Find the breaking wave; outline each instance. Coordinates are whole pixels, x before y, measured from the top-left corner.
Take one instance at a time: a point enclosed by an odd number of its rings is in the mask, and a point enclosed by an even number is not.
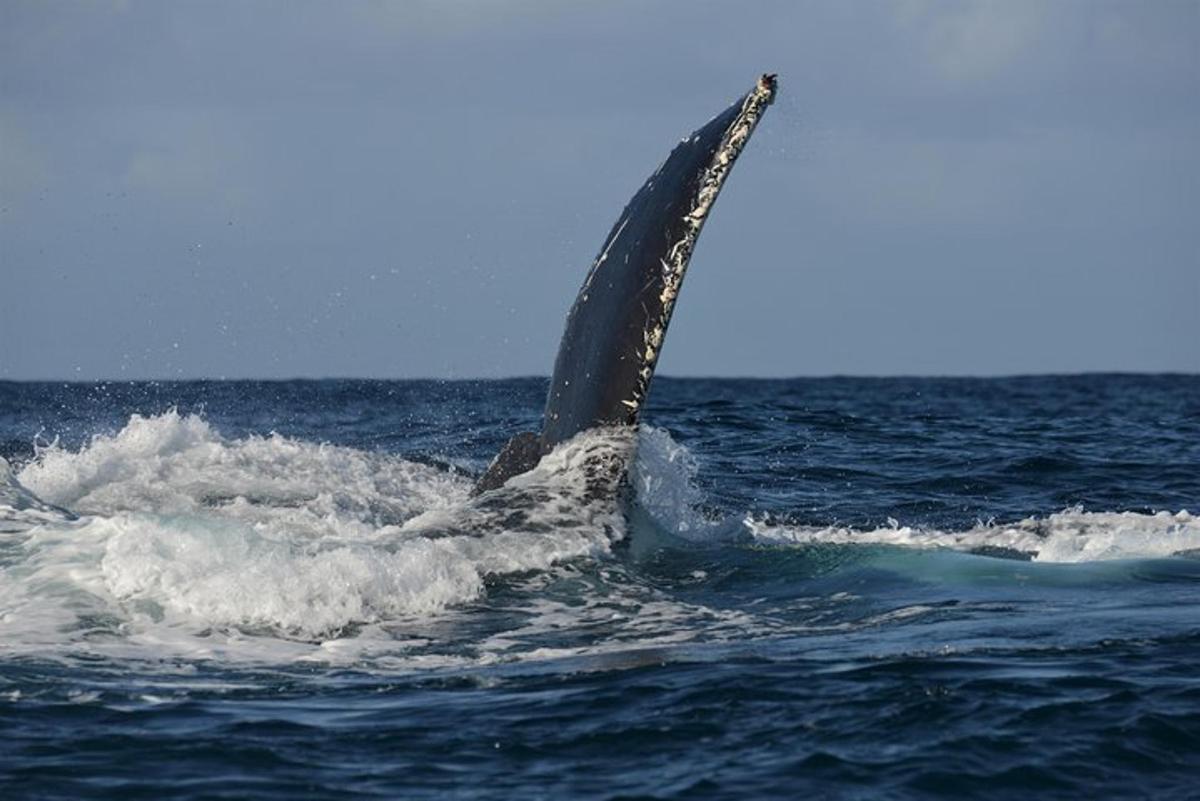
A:
[[[117,434],[96,436],[76,452],[51,443],[18,471],[0,461],[0,653],[121,651],[300,659],[403,652],[406,665],[509,658],[517,641],[527,643],[526,657],[540,653],[537,632],[570,628],[566,620],[592,634],[614,620],[625,621],[622,629],[579,645],[599,649],[677,641],[681,636],[732,637],[771,626],[748,613],[706,608],[658,592],[619,559],[604,559],[629,532],[610,468],[635,445],[619,432],[592,432],[559,447],[534,470],[493,493],[471,498],[472,477],[399,457],[275,435],[225,438],[201,417],[170,412],[150,417],[134,415]],[[1039,561],[1070,562],[1158,557],[1200,549],[1200,521],[1187,512],[1148,514],[1068,510],[1042,518],[953,532],[893,526],[872,531],[790,525],[756,513],[731,518],[706,511],[693,455],[661,429],[643,428],[629,477],[636,506],[684,548],[751,542],[757,546],[876,545],[1012,554]],[[450,620],[489,600],[490,586],[498,579],[525,590],[511,631],[483,632],[438,649],[418,623],[440,615]],[[541,592],[555,582],[575,587],[576,596]],[[708,574],[697,569],[685,579],[702,583]]]
[[[331,639],[353,627],[426,614],[479,599],[488,575],[541,570],[564,560],[606,552],[623,533],[615,507],[592,498],[584,463],[598,452],[616,452],[621,443],[602,435],[579,440],[558,450],[515,486],[482,498],[469,498],[471,478],[393,456],[272,436],[227,440],[201,418],[171,412],[155,417],[134,416],[115,436],[98,436],[76,453],[51,444],[14,476],[5,464],[2,508],[8,531],[0,567],[7,578],[0,587],[0,621],[7,644],[52,644],[68,631],[77,642],[146,630],[205,632],[220,626],[306,639]],[[70,507],[79,517],[53,507]]]
[[[1038,562],[1071,563],[1165,557],[1200,552],[1200,519],[1186,511],[1149,514],[1130,512],[1088,512],[1075,508],[1041,518],[1033,517],[1006,524],[985,524],[963,531],[912,528],[895,522],[886,528],[865,531],[839,527],[814,527],[778,525],[750,516],[745,519],[745,525],[756,541],[767,544],[875,544],[926,549],[943,548],[980,554],[1023,558]]]

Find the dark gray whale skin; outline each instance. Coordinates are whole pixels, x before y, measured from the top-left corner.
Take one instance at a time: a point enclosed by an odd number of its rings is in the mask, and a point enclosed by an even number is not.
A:
[[[766,107],[773,101],[776,88],[775,75],[763,75],[751,91],[681,142],[629,202],[611,230],[568,315],[548,393],[541,434],[525,432],[510,439],[475,486],[476,493],[499,487],[512,477],[531,470],[545,453],[584,430],[610,425],[635,426],[646,396],[670,318],[695,242],[720,189]]]

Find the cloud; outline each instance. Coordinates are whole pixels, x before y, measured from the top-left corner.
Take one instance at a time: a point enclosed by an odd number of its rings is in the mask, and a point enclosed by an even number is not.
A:
[[[918,42],[926,61],[941,78],[952,83],[970,83],[996,77],[1016,63],[1036,44],[1046,29],[1050,11],[1048,4],[1026,2],[1022,0],[975,0],[971,2],[945,2],[941,0],[911,0],[898,4],[896,11],[901,27]]]
[[[1195,36],[1185,35],[1188,30],[1194,33],[1200,18],[1200,4],[1192,3],[1173,4],[1164,2],[1156,4],[1133,4],[1102,8],[1097,11],[1094,29],[1095,42],[1103,54],[1116,62],[1123,68],[1149,69],[1159,74],[1190,75],[1195,82],[1196,71],[1200,64],[1200,49]]]
[[[1074,293],[1081,264],[1094,272],[1095,309],[1066,308],[1060,325],[1087,331],[1093,317],[1128,318],[1119,301],[1131,287],[1154,285],[1164,298],[1194,297],[1195,228],[1188,215],[1196,207],[1200,4],[903,0],[888,4],[749,2],[736,8],[696,2],[576,4],[529,2],[134,3],[122,15],[103,3],[0,3],[0,198],[13,208],[3,219],[5,264],[25,268],[26,295],[56,297],[54,324],[101,353],[193,334],[187,370],[259,375],[286,372],[434,375],[541,371],[561,329],[561,314],[613,215],[675,140],[727,102],[764,67],[782,73],[783,90],[706,235],[682,319],[712,292],[704,320],[723,313],[749,274],[774,288],[745,294],[745,308],[779,299],[778,324],[759,339],[785,344],[800,331],[794,298],[821,297],[817,265],[832,265],[846,275],[845,294],[807,307],[812,329],[837,331],[846,355],[819,369],[877,369],[880,325],[869,320],[846,331],[844,304],[905,292],[904,320],[940,319],[973,303],[981,288],[1020,299]],[[724,362],[697,339],[675,336],[669,349],[696,371],[740,369],[745,362],[730,350]],[[68,350],[33,342],[13,374],[61,375]],[[938,369],[956,369],[1002,334],[965,334]],[[218,311],[241,336],[238,354],[199,338]],[[1147,325],[1127,335],[1150,351],[1193,340]],[[785,345],[761,349],[761,371],[798,370]],[[115,310],[112,330],[94,333],[90,315],[97,295]],[[309,322],[337,291],[350,304],[316,326]],[[148,375],[178,364],[149,360],[139,368]],[[363,344],[351,363],[340,338]],[[114,373],[112,361],[91,364],[94,376]],[[893,370],[924,369],[898,356]],[[373,275],[393,277],[385,292]]]
[[[7,114],[0,114],[0,204],[7,207],[14,204],[43,187],[49,179],[48,161],[43,151],[19,124]]]
[[[239,134],[229,120],[211,113],[197,114],[160,113],[148,112],[143,115],[142,131],[154,133],[142,136],[136,148],[128,155],[121,181],[127,190],[162,200],[173,201],[229,212],[244,209],[256,195],[254,183],[256,171],[252,169],[245,136]]]

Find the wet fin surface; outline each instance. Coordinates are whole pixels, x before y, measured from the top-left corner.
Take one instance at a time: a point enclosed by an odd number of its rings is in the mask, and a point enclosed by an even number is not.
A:
[[[500,487],[511,477],[527,472],[535,467],[541,459],[542,453],[541,437],[533,432],[523,432],[511,437],[480,478],[473,489],[473,495]]]
[[[776,91],[776,75],[765,73],[748,93],[681,142],[636,193],[614,225],[569,311],[550,383],[540,434],[522,433],[509,441],[476,485],[475,494],[499,487],[510,478],[536,467],[542,455],[584,431],[606,426],[633,427],[637,424],[663,344],[674,306],[699,234],[724,183]]]

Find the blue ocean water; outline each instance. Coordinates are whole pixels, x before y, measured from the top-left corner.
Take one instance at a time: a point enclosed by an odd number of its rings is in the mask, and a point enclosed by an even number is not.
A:
[[[590,460],[632,447],[618,437],[594,433],[560,447],[535,471],[494,494],[469,498],[472,479],[512,433],[538,427],[545,379],[480,382],[367,381],[62,384],[0,383],[0,745],[0,798],[25,798],[1049,798],[1200,798],[1200,516],[1200,376],[1087,375],[993,379],[656,380],[625,490],[615,496],[590,491]]]

